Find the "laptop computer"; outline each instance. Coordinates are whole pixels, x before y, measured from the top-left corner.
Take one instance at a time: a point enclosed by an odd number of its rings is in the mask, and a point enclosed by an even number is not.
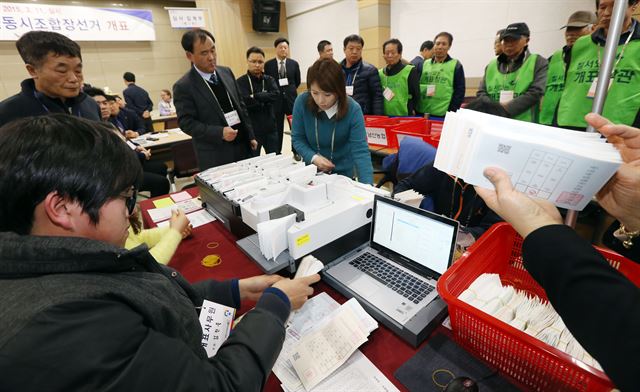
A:
[[[400,329],[410,323],[413,318],[420,318],[418,329],[431,322],[431,318],[442,315],[445,306],[439,298],[436,289],[437,280],[452,263],[459,223],[453,220],[376,194],[374,201],[372,225],[369,243],[354,250],[327,265],[324,271],[327,281],[339,291],[352,295],[360,301],[377,309],[382,316],[393,320],[393,324],[399,324]],[[416,317],[436,299],[441,303],[439,311]]]

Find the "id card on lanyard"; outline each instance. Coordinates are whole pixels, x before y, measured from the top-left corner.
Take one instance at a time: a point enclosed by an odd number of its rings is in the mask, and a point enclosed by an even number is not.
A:
[[[225,89],[228,99],[232,109],[231,111],[225,113],[217,97],[211,88],[208,82],[203,77],[203,81],[208,88],[223,113],[228,126],[231,127],[240,123],[241,121],[237,112],[233,107],[233,103],[229,94],[225,87]]]

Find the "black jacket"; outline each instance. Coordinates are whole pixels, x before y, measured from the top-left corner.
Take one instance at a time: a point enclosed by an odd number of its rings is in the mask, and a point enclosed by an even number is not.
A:
[[[109,121],[117,128],[123,133],[128,130],[130,130],[143,134],[147,132],[142,121],[142,118],[133,111],[129,109],[125,108],[121,108],[117,116],[113,117],[114,116],[109,117]]]
[[[284,113],[291,114],[295,100],[297,96],[297,89],[301,83],[301,79],[300,68],[298,62],[288,57],[285,62],[286,76],[288,80],[288,86],[279,86],[278,79],[279,81],[279,76],[278,72],[279,62],[276,57],[267,61],[264,69],[266,74],[274,78],[281,92],[282,96],[281,102],[279,104]]]
[[[100,121],[101,119],[100,109],[97,103],[91,98],[82,92],[75,98],[66,99],[64,102],[59,99],[51,98],[41,93],[36,91],[33,79],[26,79],[21,82],[21,92],[0,102],[0,126],[16,119],[32,116],[44,115],[50,113],[66,113],[91,120]]]
[[[394,186],[394,194],[402,192],[409,189],[413,189],[423,195],[432,197],[434,204],[434,212],[458,220],[463,228],[477,239],[490,227],[494,224],[501,221],[500,217],[487,207],[483,200],[477,195],[474,188],[460,180],[454,185],[454,180],[450,176],[434,167],[432,162],[424,166]],[[460,211],[460,201],[462,197],[462,208]]]
[[[276,82],[270,75],[264,75],[259,79],[248,73],[237,79],[237,83],[239,88],[239,92],[244,102],[250,117],[256,135],[261,135],[276,132],[276,125],[273,105],[280,95],[280,91]]]
[[[142,116],[144,111],[151,111],[153,108],[153,103],[149,96],[148,92],[144,89],[140,87],[135,84],[129,84],[123,91],[123,95],[126,102],[127,107],[135,112],[137,115]]]
[[[601,366],[616,386],[623,391],[634,391],[638,389],[637,376],[640,372],[640,340],[637,335],[640,328],[640,289],[616,270],[586,241],[579,237],[574,230],[564,225],[550,225],[538,229],[527,236],[522,245],[522,251],[524,266],[538,283],[543,287],[550,302],[561,317],[569,330],[577,340]]]
[[[221,83],[229,94],[233,105],[239,116],[241,123],[233,127],[239,131],[234,141],[230,142],[223,140],[223,129],[227,124],[221,107],[202,77],[192,65],[191,69],[173,85],[174,104],[177,112],[179,126],[183,131],[192,136],[198,160],[199,168],[202,170],[251,157],[249,142],[255,138],[250,119],[243,101],[239,94],[235,78],[230,68],[220,66],[216,66],[216,72]]]
[[[342,60],[341,64],[347,85],[353,85],[354,87],[352,98],[360,105],[364,115],[384,115],[384,111],[382,89],[379,76],[378,71],[374,66],[362,60],[350,68],[346,67],[346,60]],[[355,81],[352,80],[355,75]]]
[[[191,286],[176,272],[155,262],[145,245],[128,251],[101,242],[81,238],[30,236],[19,236],[13,233],[0,233],[0,295],[4,302],[0,310],[0,391],[82,391],[105,390],[141,391],[258,391],[263,387],[281,348],[285,334],[284,324],[291,308],[275,293],[267,292],[235,328],[226,342],[213,358],[208,358],[201,345],[202,329],[198,320],[198,309],[204,298],[230,306],[239,307],[239,294],[236,280],[219,283],[208,280]]]

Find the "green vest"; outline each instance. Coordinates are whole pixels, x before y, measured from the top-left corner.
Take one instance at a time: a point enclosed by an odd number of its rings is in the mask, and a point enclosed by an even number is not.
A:
[[[453,93],[453,85],[455,69],[458,62],[454,59],[443,63],[434,63],[431,59],[424,62],[422,73],[420,79],[420,94],[417,111],[421,113],[427,113],[437,116],[444,116],[448,110]],[[435,94],[432,96],[427,96],[427,85],[435,85]]]
[[[570,66],[567,72],[567,77],[563,94],[559,104],[557,121],[559,126],[587,127],[584,116],[592,110],[593,99],[586,96],[594,80],[599,74],[599,57],[604,56],[604,48],[597,45],[592,41],[591,36],[584,36],[577,40],[572,49]],[[615,68],[611,83],[604,106],[602,114],[614,123],[632,125],[640,106],[640,40],[632,40],[627,45],[623,57]],[[617,56],[621,53],[623,45],[619,45],[617,49]]]
[[[485,78],[485,84],[487,93],[494,102],[500,102],[500,91],[514,91],[514,99],[527,91],[533,82],[537,55],[531,54],[517,71],[504,74],[500,72],[498,68],[497,59],[493,59],[487,67]],[[533,107],[514,117],[516,119],[530,122],[534,122],[537,116],[538,105],[534,105]]]
[[[412,97],[409,92],[408,81],[409,75],[414,66],[412,65],[406,65],[398,74],[391,76],[384,75],[384,68],[379,69],[379,73],[383,91],[388,87],[393,92],[394,96],[390,101],[384,98],[384,114],[390,116],[408,116],[408,110],[407,106],[408,102]]]
[[[554,53],[550,60],[548,68],[546,90],[542,101],[539,120],[539,124],[552,125],[554,114],[564,90],[565,65],[563,57],[563,50],[561,49]]]

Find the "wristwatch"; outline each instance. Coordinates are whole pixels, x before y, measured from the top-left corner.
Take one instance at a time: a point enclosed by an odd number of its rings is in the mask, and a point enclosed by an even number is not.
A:
[[[620,227],[613,233],[614,237],[621,241],[625,249],[630,249],[634,245],[632,240],[639,236],[640,236],[640,230],[628,231],[623,224],[620,224]]]

